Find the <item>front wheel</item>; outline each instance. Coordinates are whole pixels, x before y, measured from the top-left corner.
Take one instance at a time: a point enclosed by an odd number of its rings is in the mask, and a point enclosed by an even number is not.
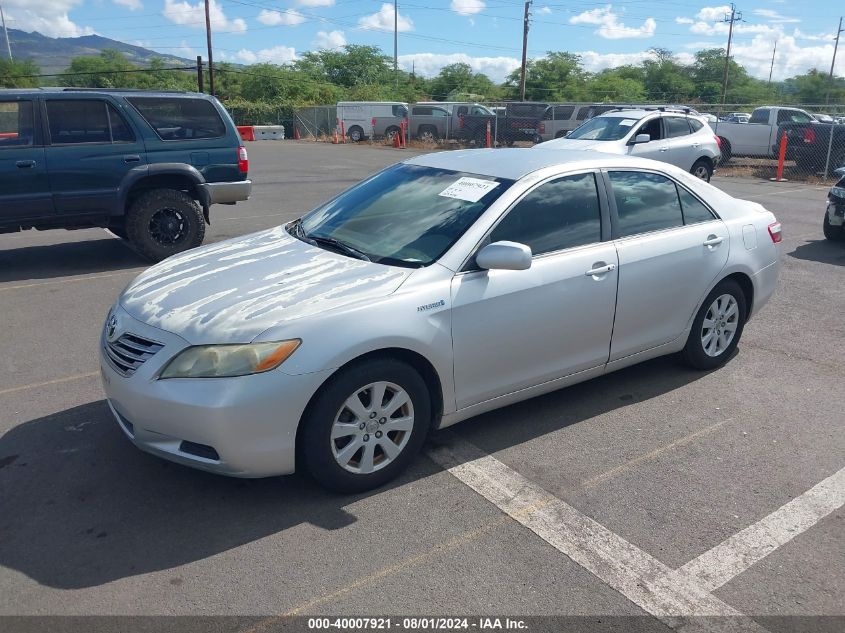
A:
[[[695,162],[690,171],[691,174],[706,182],[710,182],[713,172],[713,167],[709,160],[704,159],[700,159]]]
[[[362,492],[382,485],[397,476],[409,465],[421,448],[431,424],[431,406],[429,392],[424,380],[412,367],[395,359],[372,359],[350,367],[333,376],[318,395],[304,418],[300,448],[305,467],[314,479],[327,488],[344,493]]]
[[[712,370],[725,364],[736,348],[743,332],[746,313],[746,298],[740,286],[733,280],[723,280],[711,292],[704,301],[695,318],[685,347],[682,354],[686,363],[698,370]]]
[[[181,190],[167,189],[154,189],[143,193],[132,202],[127,212],[125,223],[126,234],[130,243],[141,255],[153,261],[159,261],[177,253],[199,246],[204,239],[205,225],[203,214],[197,202]]]

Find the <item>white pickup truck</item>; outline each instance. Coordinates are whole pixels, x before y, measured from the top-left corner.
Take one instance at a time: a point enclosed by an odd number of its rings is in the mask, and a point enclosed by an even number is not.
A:
[[[733,156],[773,157],[773,146],[777,145],[777,137],[779,126],[786,123],[810,123],[815,119],[805,111],[797,108],[772,106],[765,106],[754,109],[748,123],[717,122],[710,125],[721,141],[722,162],[726,162]]]

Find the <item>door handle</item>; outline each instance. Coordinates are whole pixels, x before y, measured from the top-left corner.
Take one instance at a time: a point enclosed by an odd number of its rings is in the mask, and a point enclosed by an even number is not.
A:
[[[123,157],[124,162],[127,163],[140,162],[140,156],[138,155],[127,155]]]
[[[592,269],[586,271],[585,276],[595,276],[602,275],[606,273],[610,272],[616,269],[616,264],[610,264],[604,265],[600,262],[597,262]]]
[[[706,246],[711,248],[717,246],[723,242],[725,238],[714,235],[711,235],[702,243]]]
[[[32,168],[36,166],[36,160],[20,160],[15,162],[18,168]]]

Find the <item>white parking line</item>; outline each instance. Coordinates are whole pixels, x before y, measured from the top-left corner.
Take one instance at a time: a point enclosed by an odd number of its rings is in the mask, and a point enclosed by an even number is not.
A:
[[[845,504],[845,467],[756,523],[746,528],[680,568],[678,574],[692,580],[709,591],[719,588],[779,547],[790,541]]]
[[[450,473],[564,554],[645,611],[657,617],[669,627],[686,631],[701,630],[761,631],[765,630],[750,619],[683,576],[676,574],[667,566],[569,505],[555,497],[496,459],[451,433],[445,433],[440,437],[449,443],[431,448],[429,455]],[[693,616],[733,616],[702,620]]]

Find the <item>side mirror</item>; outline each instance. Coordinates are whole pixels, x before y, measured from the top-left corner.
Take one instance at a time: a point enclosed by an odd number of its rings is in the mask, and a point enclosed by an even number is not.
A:
[[[499,241],[486,246],[476,255],[476,263],[481,269],[493,270],[497,269],[506,270],[525,270],[531,267],[532,259],[531,249],[526,245],[508,241]]]
[[[649,134],[637,134],[635,138],[631,142],[631,144],[641,144],[650,142],[651,138]]]

